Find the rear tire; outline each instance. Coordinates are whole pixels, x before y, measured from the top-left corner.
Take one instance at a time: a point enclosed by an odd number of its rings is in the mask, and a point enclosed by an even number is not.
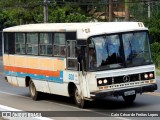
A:
[[[80,108],[84,108],[86,103],[86,99],[85,101],[84,99],[79,92],[77,88],[75,88],[74,93],[74,98],[76,105]]]
[[[132,104],[134,101],[136,97],[136,94],[132,95],[126,96],[123,96],[123,98],[127,104]]]
[[[33,100],[38,100],[40,95],[40,92],[37,91],[35,86],[32,80],[30,80],[29,85],[29,87],[30,95]]]

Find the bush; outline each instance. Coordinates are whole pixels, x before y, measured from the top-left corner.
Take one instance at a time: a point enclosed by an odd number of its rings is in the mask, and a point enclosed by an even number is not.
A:
[[[155,62],[156,67],[160,67],[160,43],[158,42],[153,42],[155,43],[151,44],[152,57],[154,64]]]

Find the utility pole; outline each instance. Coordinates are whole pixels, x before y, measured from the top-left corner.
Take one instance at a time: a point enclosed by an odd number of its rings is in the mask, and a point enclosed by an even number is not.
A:
[[[48,0],[44,0],[44,23],[47,23],[48,21],[48,5],[49,1]]]
[[[107,19],[107,0],[104,0],[105,6],[105,11],[104,9],[105,17],[105,22]]]
[[[148,0],[148,18],[150,18],[151,14],[151,7],[150,0]]]
[[[125,0],[125,21],[129,21],[130,17],[129,12],[129,0]]]
[[[112,22],[113,20],[113,9],[112,0],[109,0],[109,22]]]
[[[21,0],[18,1],[19,13],[18,15],[19,21],[20,26],[22,23],[22,18],[20,18],[21,13],[20,8]]]

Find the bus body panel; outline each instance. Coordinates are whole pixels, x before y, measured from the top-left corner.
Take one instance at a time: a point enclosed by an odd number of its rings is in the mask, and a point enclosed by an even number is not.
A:
[[[6,74],[7,80],[7,82],[11,84],[12,86],[12,76]]]
[[[34,83],[36,87],[37,91],[54,94],[69,96],[68,91],[68,84],[69,82],[73,82],[75,84],[79,91],[80,91],[84,88],[81,89],[79,79],[81,76],[78,71],[65,70],[66,64],[66,59],[62,58],[43,57],[31,56],[26,56],[12,55],[8,55],[4,54],[3,56],[4,60],[4,69],[7,76],[8,82],[13,85],[16,86],[22,87],[26,87],[26,82],[25,80],[27,76],[31,78]],[[15,62],[16,64],[13,63]]]
[[[69,84],[70,82],[74,83],[85,99],[86,98],[90,98],[90,95],[88,83],[87,76],[82,74],[82,71],[77,71],[69,70],[65,70],[64,73],[64,83]]]
[[[88,73],[87,77],[91,79],[88,79],[89,85],[89,89],[92,97],[92,93],[105,92],[105,93],[110,92],[112,92],[122,90],[126,90],[132,88],[142,87],[147,86],[151,86],[156,83],[156,77],[155,75],[154,79],[149,79],[145,80],[141,78],[138,77],[143,75],[141,74],[149,73],[147,74],[154,72],[155,70],[155,65],[151,64],[153,65],[149,65],[134,67],[126,68],[110,70],[105,71],[93,72]],[[110,79],[111,77],[113,82],[115,78],[118,78],[119,82],[118,83],[114,83],[109,85],[106,85],[98,86],[98,79],[104,80],[105,79]],[[125,79],[122,79],[126,76],[129,77],[128,81],[125,81]]]
[[[152,64],[150,65],[139,66],[127,68],[116,69],[99,72],[96,72],[96,78],[109,77],[117,76],[124,75],[135,74],[144,72],[155,71],[155,65]]]
[[[68,91],[68,84],[66,83],[61,84],[53,82],[48,82],[48,86],[50,90],[51,95],[52,94],[56,94],[65,96],[69,96]]]
[[[41,80],[33,79],[31,78],[36,88],[36,90],[42,92],[46,93],[50,93],[50,88],[49,90],[48,82],[45,80]]]
[[[9,83],[15,86],[24,87],[28,87],[29,83],[29,80],[32,80],[35,86],[36,91],[66,96],[74,95],[78,95],[78,98],[82,98],[82,104],[84,99],[91,99],[97,96],[102,96],[104,97],[108,95],[113,96],[111,95],[123,96],[126,92],[135,91],[135,94],[139,93],[148,92],[152,92],[157,89],[155,71],[155,67],[152,63],[151,58],[149,62],[135,66],[127,66],[124,59],[122,66],[118,67],[115,66],[116,64],[109,65],[109,68],[91,69],[89,67],[89,41],[92,37],[99,36],[104,36],[103,40],[107,41],[106,36],[108,35],[116,34],[120,39],[122,47],[121,52],[123,52],[122,58],[125,59],[125,55],[123,43],[122,38],[122,33],[134,33],[137,31],[145,31],[145,35],[149,34],[148,33],[148,29],[140,22],[99,22],[95,23],[58,23],[36,24],[23,25],[7,28],[3,30],[3,59],[4,69],[7,79]],[[33,46],[32,45],[27,38],[27,35],[31,35],[28,38],[34,38],[31,33],[36,33],[37,42],[36,46]],[[84,54],[83,55],[81,61],[78,61],[78,48],[83,49]],[[42,47],[47,48],[47,53],[51,48],[51,53],[40,54],[41,50],[39,49]],[[146,73],[148,76],[150,73],[154,75],[153,79],[142,79]],[[58,54],[54,50],[58,49],[60,54],[62,48],[66,52],[64,55]],[[75,66],[69,66],[69,61],[76,63]],[[46,34],[49,38],[41,41],[41,37],[43,38]],[[21,45],[26,47],[17,47],[18,49],[16,49],[15,45]],[[34,50],[31,50],[35,47],[37,54],[33,54]],[[145,41],[149,43],[149,37],[147,40],[145,37]],[[147,46],[148,50],[150,56],[149,46]],[[26,51],[30,48],[31,52]],[[46,42],[48,40],[53,41],[51,42]],[[70,84],[73,88],[69,88]],[[19,33],[19,38],[16,38]],[[72,89],[71,94],[69,89]],[[64,34],[66,33],[72,33],[70,34]],[[56,36],[58,40],[56,42]],[[102,53],[96,53],[99,55]],[[44,35],[40,33],[45,33]],[[19,49],[22,51],[20,53]],[[11,43],[8,41],[12,41]],[[77,90],[79,91],[77,94]],[[49,33],[51,36],[50,38]],[[77,89],[76,91],[75,86]]]
[[[25,78],[17,77],[18,86],[21,87],[26,87],[26,85]]]

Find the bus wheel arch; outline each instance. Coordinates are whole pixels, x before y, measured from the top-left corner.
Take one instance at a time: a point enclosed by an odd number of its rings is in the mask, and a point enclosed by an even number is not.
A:
[[[26,75],[25,82],[26,87],[29,87],[29,83],[31,79],[28,75],[27,77]]]
[[[76,85],[72,82],[71,81],[68,85],[68,93],[70,97],[73,97],[74,95],[74,91],[76,87]]]
[[[85,108],[86,106],[86,101],[82,95],[77,88],[77,86],[74,90],[74,98],[76,105],[80,108]]]
[[[68,88],[69,96],[74,98],[74,100],[76,104],[79,108],[84,108],[86,104],[86,101],[83,97],[74,83],[70,82],[68,86]]]
[[[38,100],[40,97],[40,92],[38,92],[34,83],[32,79],[30,78],[29,82],[27,79],[26,81],[26,85],[30,85],[29,86],[30,97],[34,100]]]

